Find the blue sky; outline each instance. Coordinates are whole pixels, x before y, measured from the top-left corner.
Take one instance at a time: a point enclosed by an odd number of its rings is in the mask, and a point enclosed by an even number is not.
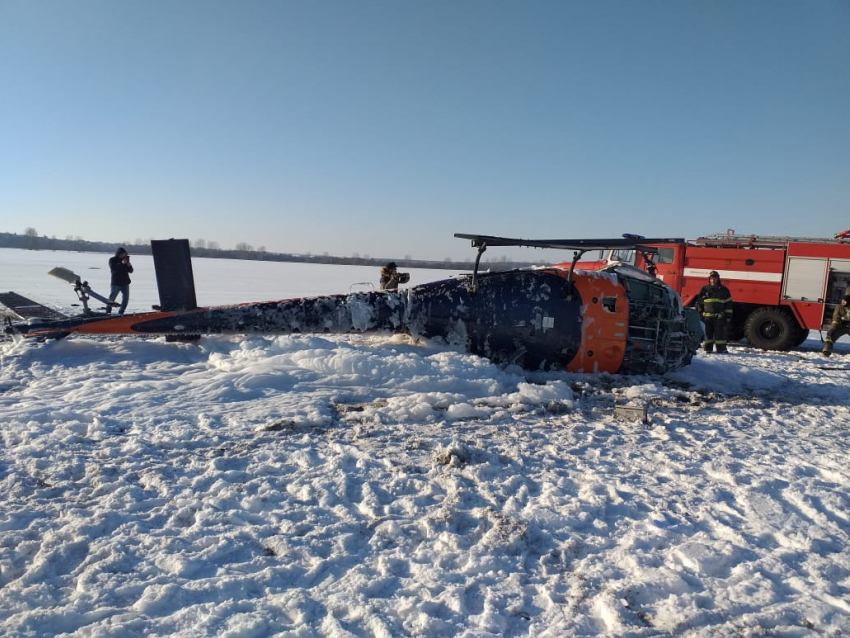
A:
[[[109,1],[0,0],[0,231],[21,233],[30,226],[43,235],[119,242],[175,237],[214,241],[227,248],[243,242],[272,251],[431,259],[474,256],[457,232],[538,238],[601,237],[630,232],[653,236],[695,237],[732,228],[742,233],[829,236],[850,226],[850,4],[847,0],[510,2],[500,1]]]

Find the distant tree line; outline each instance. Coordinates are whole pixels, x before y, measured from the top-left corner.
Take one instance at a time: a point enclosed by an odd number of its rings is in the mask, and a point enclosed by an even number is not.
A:
[[[373,258],[368,255],[362,256],[355,252],[352,256],[333,256],[326,253],[319,255],[268,252],[264,246],[256,248],[244,242],[237,243],[234,249],[221,249],[217,242],[200,239],[190,242],[192,256],[201,257],[266,261],[299,262],[346,265],[362,265],[380,267],[388,262],[389,258]],[[132,242],[98,242],[85,240],[80,237],[67,237],[63,239],[41,235],[34,228],[28,227],[23,234],[0,232],[0,247],[36,250],[52,250],[113,253],[118,246],[123,246],[132,254],[152,254],[150,243],[139,239]],[[416,260],[407,255],[402,258],[391,258],[401,268],[420,268],[462,270],[471,270],[475,264],[472,260],[459,261],[448,258],[441,260]],[[502,256],[493,260],[483,259],[482,266],[486,269],[503,270],[528,266],[530,262],[513,262]]]

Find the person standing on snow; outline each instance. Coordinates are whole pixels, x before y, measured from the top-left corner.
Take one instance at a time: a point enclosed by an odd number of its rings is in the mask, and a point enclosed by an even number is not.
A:
[[[379,284],[381,290],[396,290],[400,284],[407,283],[411,276],[407,273],[398,273],[396,262],[390,262],[381,269]]]
[[[119,293],[121,294],[121,303],[118,312],[119,315],[123,315],[129,302],[129,289],[131,281],[129,274],[133,272],[133,267],[130,263],[129,253],[122,247],[117,249],[115,255],[109,259],[109,266],[111,273],[111,288],[109,298],[109,304],[107,304],[106,313],[111,315],[112,307]]]
[[[711,271],[709,275],[709,283],[702,288],[697,297],[697,308],[705,327],[706,338],[703,344],[704,351],[709,354],[716,348],[717,353],[726,353],[728,328],[732,318],[733,311],[731,294],[728,288],[722,285],[718,271]]]
[[[850,294],[846,294],[841,300],[834,310],[831,323],[823,347],[822,354],[827,357],[831,355],[835,341],[842,336],[850,334]]]

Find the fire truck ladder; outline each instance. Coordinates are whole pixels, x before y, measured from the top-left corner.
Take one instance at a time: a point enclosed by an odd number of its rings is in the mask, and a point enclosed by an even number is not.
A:
[[[850,244],[850,236],[845,236],[841,233],[837,234],[835,239],[822,238],[757,235],[740,235],[732,233],[717,233],[693,240],[695,245],[702,246],[737,248],[785,248],[790,243],[809,243],[843,245]]]

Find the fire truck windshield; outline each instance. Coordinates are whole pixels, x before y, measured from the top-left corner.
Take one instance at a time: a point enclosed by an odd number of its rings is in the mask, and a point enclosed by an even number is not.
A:
[[[635,251],[632,249],[615,249],[610,252],[608,257],[609,261],[618,261],[622,263],[633,265],[635,264]]]

